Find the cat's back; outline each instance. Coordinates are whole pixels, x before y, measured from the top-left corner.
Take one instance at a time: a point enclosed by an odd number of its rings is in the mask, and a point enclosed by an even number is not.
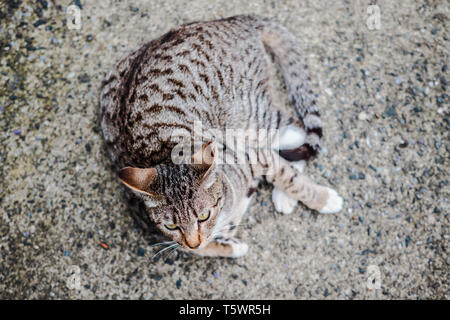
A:
[[[248,72],[264,49],[262,43],[253,36],[257,29],[258,16],[237,16],[226,19],[186,24],[172,30],[160,37],[147,43],[120,60],[116,66],[107,76],[102,84],[99,114],[105,141],[113,161],[119,166],[129,165],[144,166],[153,165],[166,159],[176,142],[172,139],[174,130],[183,135],[191,135],[195,121],[200,121],[205,127],[214,127],[221,126],[232,102],[244,95],[243,89],[251,86],[246,83],[251,76]]]

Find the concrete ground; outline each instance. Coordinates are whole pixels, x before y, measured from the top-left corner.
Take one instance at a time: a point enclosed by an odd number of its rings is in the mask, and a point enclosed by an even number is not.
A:
[[[447,1],[377,1],[377,8],[368,6],[368,1],[274,1],[195,1],[187,0],[165,1],[60,1],[8,1],[0,3],[0,159],[0,299],[7,299],[294,299],[445,299],[449,298],[449,112],[448,84],[449,38],[449,10]],[[304,49],[325,127],[324,150],[305,170],[315,181],[334,187],[345,199],[344,210],[335,215],[319,215],[301,206],[290,216],[276,215],[270,197],[271,186],[263,185],[251,205],[240,234],[250,247],[248,256],[237,260],[199,258],[176,252],[152,260],[156,250],[151,239],[134,221],[124,200],[123,188],[113,173],[103,147],[101,133],[96,122],[100,83],[106,73],[120,57],[140,44],[188,21],[225,17],[242,13],[254,13],[274,18],[292,30]],[[74,3],[81,6],[81,29],[69,29],[66,23],[66,7]]]

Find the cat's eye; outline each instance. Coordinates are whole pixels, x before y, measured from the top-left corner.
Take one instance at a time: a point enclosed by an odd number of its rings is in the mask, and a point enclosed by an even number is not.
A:
[[[178,228],[179,227],[175,224],[165,224],[165,227],[170,230],[174,230]]]
[[[210,214],[210,213],[209,209],[208,211],[203,213],[198,216],[198,221],[201,222],[205,221],[209,218]]]

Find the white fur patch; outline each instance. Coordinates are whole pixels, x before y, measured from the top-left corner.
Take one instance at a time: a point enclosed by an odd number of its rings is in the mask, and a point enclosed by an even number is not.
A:
[[[299,161],[291,162],[291,163],[301,174],[304,170],[304,169],[306,162],[305,160],[301,160]]]
[[[248,250],[248,246],[247,244],[243,242],[235,243],[234,242],[229,244],[232,246],[233,251],[232,258],[238,258],[243,256],[247,254]]]
[[[326,188],[328,189],[328,199],[326,204],[322,210],[320,210],[320,213],[324,213],[326,214],[331,213],[335,213],[339,212],[342,208],[343,204],[343,198],[338,195],[336,191],[330,188]]]
[[[232,210],[234,214],[235,215],[230,215],[226,212],[225,211],[219,212],[219,214],[217,218],[215,226],[212,233],[214,234],[221,235],[217,232],[220,232],[231,222],[234,217],[236,217],[236,214],[243,215],[247,209],[249,204],[250,203],[252,198],[250,197],[246,197],[242,199],[242,201]]]
[[[244,198],[239,206],[239,207],[238,211],[243,213],[247,210],[248,206],[251,201],[251,197],[248,197]]]
[[[272,192],[272,200],[274,204],[276,211],[277,211],[284,214],[291,214],[296,206],[297,204],[297,200],[293,199],[286,194],[285,192],[280,189],[276,187],[275,186]]]
[[[216,221],[212,234],[221,235],[222,230],[229,222],[229,215],[227,212],[223,211],[221,211],[220,213],[219,211]]]
[[[290,125],[282,129],[280,134],[278,148],[280,150],[285,150],[294,149],[304,144],[306,138],[306,134],[304,130],[298,127]]]

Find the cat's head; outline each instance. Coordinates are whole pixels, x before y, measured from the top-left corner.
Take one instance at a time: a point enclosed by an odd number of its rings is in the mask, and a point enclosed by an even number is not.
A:
[[[191,164],[158,165],[152,168],[139,168],[127,167],[120,170],[119,177],[123,183],[143,199],[148,212],[161,231],[170,238],[184,248],[194,250],[204,247],[214,236],[219,213],[224,206],[225,198],[222,180],[223,176],[217,169],[215,158],[217,153],[213,143],[209,142],[203,145],[201,149],[191,157]]]

